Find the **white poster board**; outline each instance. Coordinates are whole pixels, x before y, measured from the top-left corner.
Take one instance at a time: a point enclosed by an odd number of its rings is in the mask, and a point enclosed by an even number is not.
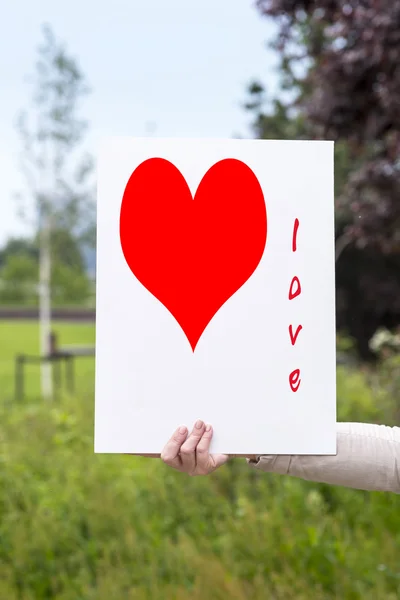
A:
[[[198,417],[214,427],[212,451],[235,454],[336,454],[336,407],[333,142],[295,141],[112,138],[104,141],[99,156],[98,175],[95,451],[102,453],[159,453],[178,425],[192,426]]]

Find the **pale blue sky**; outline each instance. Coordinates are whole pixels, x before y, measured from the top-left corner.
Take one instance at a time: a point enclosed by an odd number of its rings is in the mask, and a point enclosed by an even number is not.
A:
[[[254,78],[261,78],[272,90],[276,86],[275,58],[265,45],[274,33],[273,24],[259,16],[252,0],[116,0],[109,2],[92,0],[60,2],[52,0],[13,0],[2,7],[0,27],[0,245],[8,236],[24,233],[26,229],[16,214],[16,202],[12,195],[24,186],[18,167],[19,142],[14,123],[16,113],[27,106],[30,90],[24,78],[34,69],[36,47],[41,40],[41,23],[46,22],[51,25],[57,37],[65,41],[69,50],[79,61],[93,91],[84,104],[82,114],[90,120],[90,130],[85,147],[95,153],[98,139],[108,135],[147,135],[147,123],[156,123],[157,127],[153,135],[191,137],[231,137],[236,134],[249,135],[249,117],[242,108],[247,84]]]

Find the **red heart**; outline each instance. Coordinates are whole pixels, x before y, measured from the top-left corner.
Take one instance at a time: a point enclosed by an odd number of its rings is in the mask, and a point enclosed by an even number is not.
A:
[[[194,199],[182,174],[171,162],[160,158],[152,158],[141,163],[132,174],[126,186],[122,201],[120,219],[120,236],[123,253],[132,272],[145,288],[159,300],[171,313],[184,331],[193,351],[206,327],[220,308],[252,275],[262,258],[267,238],[267,217],[263,192],[255,175],[247,165],[236,159],[221,160],[208,170],[197,189]]]

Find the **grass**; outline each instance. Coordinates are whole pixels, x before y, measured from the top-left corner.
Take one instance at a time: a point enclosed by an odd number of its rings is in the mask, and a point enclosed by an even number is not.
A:
[[[0,401],[11,401],[14,394],[14,380],[13,376],[16,355],[21,353],[35,356],[39,355],[39,331],[36,323],[31,321],[0,321]],[[95,339],[95,330],[93,324],[53,323],[53,329],[58,337],[59,345],[94,345]],[[85,391],[93,390],[94,366],[94,358],[87,357],[76,360],[76,376],[78,389]],[[26,364],[26,387],[28,399],[38,398],[40,391],[40,369],[38,365]]]
[[[32,323],[0,323],[0,600],[12,600],[160,600],[311,600],[340,599],[394,600],[400,597],[400,497],[382,493],[367,493],[303,482],[295,479],[259,473],[249,469],[243,460],[232,461],[208,478],[188,478],[165,467],[157,460],[119,456],[102,456],[93,454],[93,359],[82,359],[78,374],[78,393],[74,396],[64,395],[59,402],[49,404],[38,399],[38,373],[30,373],[31,393],[27,402],[17,405],[9,401],[12,384],[12,359],[14,352],[37,350],[37,330]],[[383,379],[341,369],[338,373],[339,418],[387,422],[394,418],[392,387],[399,367],[386,365]],[[83,325],[57,325],[61,343],[93,343],[94,327]]]

